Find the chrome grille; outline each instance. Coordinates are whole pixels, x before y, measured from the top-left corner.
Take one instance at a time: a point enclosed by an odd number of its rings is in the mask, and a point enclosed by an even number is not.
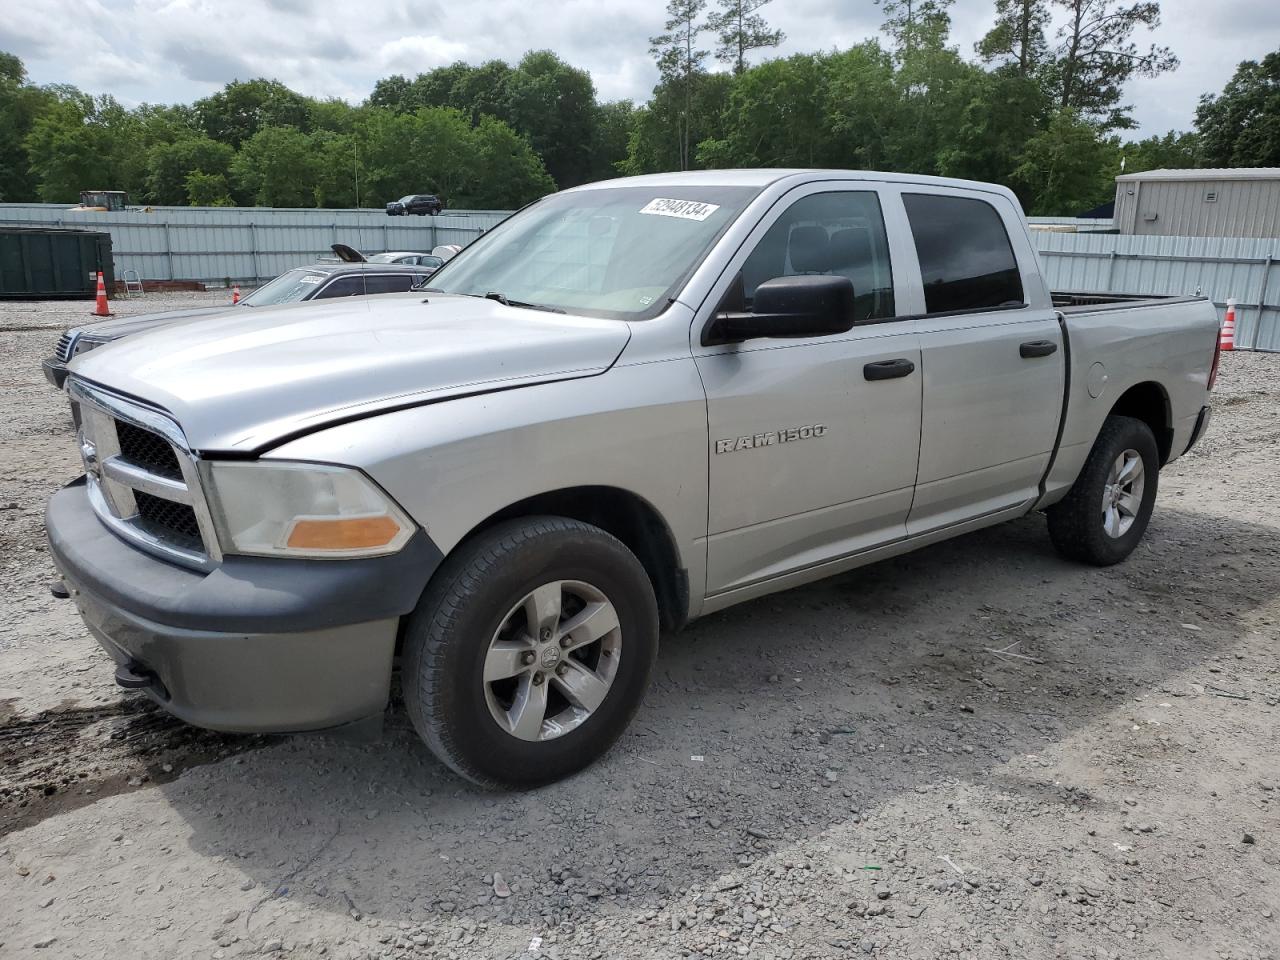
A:
[[[201,489],[196,457],[191,453],[177,424],[158,411],[92,387],[72,378],[69,391],[79,427],[79,444],[86,471],[90,499],[96,513],[111,530],[138,547],[169,560],[206,570],[221,559],[209,512]]]
[[[169,539],[188,550],[203,551],[203,541],[194,509],[190,505],[178,503],[140,491],[134,491],[140,525],[158,537]]]
[[[115,425],[120,448],[120,456],[132,465],[167,478],[177,480],[182,479],[181,467],[172,445],[161,436],[117,418]]]
[[[68,331],[63,333],[57,342],[55,349],[55,358],[62,363],[68,363],[73,355],[75,339],[72,331]]]

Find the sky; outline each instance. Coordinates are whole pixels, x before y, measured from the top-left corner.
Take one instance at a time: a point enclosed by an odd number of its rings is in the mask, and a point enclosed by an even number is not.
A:
[[[19,55],[36,83],[70,83],[92,93],[110,93],[125,104],[191,102],[235,79],[274,78],[307,95],[364,100],[377,79],[399,72],[408,76],[459,60],[476,63],[495,58],[515,62],[528,50],[546,48],[591,73],[601,99],[646,100],[656,80],[647,38],[662,31],[666,0],[481,0],[465,4],[440,0],[368,0],[353,7],[310,0],[5,0],[0,25],[0,49]],[[1189,128],[1200,94],[1219,91],[1242,59],[1257,59],[1280,48],[1280,4],[1274,0],[1162,0],[1163,24],[1138,45],[1154,42],[1171,47],[1183,62],[1175,73],[1131,83],[1127,95],[1142,136]],[[773,0],[762,12],[787,35],[778,55],[843,48],[877,34],[884,14],[871,0]],[[953,41],[967,57],[992,20],[995,0],[958,0],[953,9]]]

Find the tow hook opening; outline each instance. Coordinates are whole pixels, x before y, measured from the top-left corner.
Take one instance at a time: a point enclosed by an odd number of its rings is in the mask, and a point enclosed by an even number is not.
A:
[[[152,671],[136,661],[131,660],[125,663],[118,664],[115,673],[115,682],[122,688],[133,690],[150,690],[163,699],[168,699],[168,692],[156,674]]]

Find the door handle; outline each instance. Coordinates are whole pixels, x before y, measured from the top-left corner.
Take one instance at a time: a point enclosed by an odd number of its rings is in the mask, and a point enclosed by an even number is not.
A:
[[[903,358],[866,363],[863,369],[865,381],[877,381],[904,377],[909,375],[915,370],[915,364],[910,360]]]
[[[1033,341],[1025,342],[1020,345],[1019,351],[1022,358],[1035,358],[1048,356],[1057,351],[1057,344],[1052,341],[1046,340]]]

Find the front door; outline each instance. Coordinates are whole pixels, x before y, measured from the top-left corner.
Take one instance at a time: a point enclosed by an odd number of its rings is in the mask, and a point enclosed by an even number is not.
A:
[[[896,321],[891,249],[877,191],[834,184],[811,184],[774,208],[728,266],[726,292],[717,309],[748,309],[757,285],[775,277],[802,274],[841,274],[854,282],[858,322],[848,333],[804,339],[756,339],[726,346],[693,347],[707,395],[710,451],[709,492],[708,595],[740,589],[903,537],[916,474],[921,412],[920,347],[912,321]]]

